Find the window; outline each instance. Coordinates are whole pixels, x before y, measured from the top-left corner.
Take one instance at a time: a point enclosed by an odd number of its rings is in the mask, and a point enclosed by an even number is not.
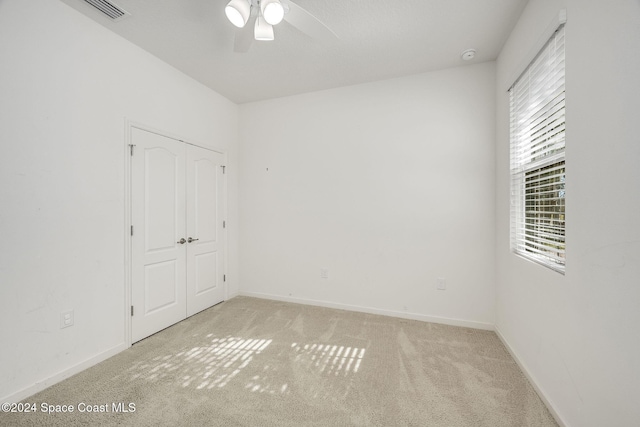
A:
[[[509,90],[510,104],[510,160],[511,182],[511,250],[519,255],[563,273],[565,268],[565,79],[564,26],[560,26],[541,51]]]

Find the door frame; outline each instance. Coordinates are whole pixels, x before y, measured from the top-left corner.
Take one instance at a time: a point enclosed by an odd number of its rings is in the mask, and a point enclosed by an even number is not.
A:
[[[132,303],[132,238],[131,234],[132,220],[132,167],[131,154],[132,132],[134,128],[179,141],[179,142],[222,154],[226,166],[228,159],[226,150],[209,147],[205,145],[170,133],[136,121],[131,120],[125,117],[124,124],[124,139],[123,152],[125,169],[124,190],[124,245],[124,252],[125,256],[124,263],[124,335],[127,348],[132,346],[132,322],[130,310]],[[224,204],[223,214],[224,220],[228,221],[228,188],[227,173],[223,174]],[[224,243],[223,272],[225,276],[228,269],[228,235],[226,226],[223,230]],[[223,281],[224,299],[228,300],[228,289],[227,282]]]

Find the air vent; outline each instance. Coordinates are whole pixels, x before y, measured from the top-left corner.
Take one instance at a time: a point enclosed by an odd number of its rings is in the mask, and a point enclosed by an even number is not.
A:
[[[130,14],[118,6],[108,1],[104,0],[83,0],[87,3],[94,7],[114,21],[119,20]]]

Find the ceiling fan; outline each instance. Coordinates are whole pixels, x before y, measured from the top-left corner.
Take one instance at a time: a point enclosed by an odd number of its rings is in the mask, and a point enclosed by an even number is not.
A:
[[[274,33],[273,26],[277,25],[284,20],[309,36],[316,38],[324,38],[328,37],[337,38],[336,34],[316,17],[297,4],[289,0],[230,0],[225,9],[225,13],[230,22],[238,28],[243,28],[251,21],[256,21],[253,25],[253,35],[248,31],[237,32],[235,37],[234,52],[247,52],[253,40],[268,41],[274,40]]]

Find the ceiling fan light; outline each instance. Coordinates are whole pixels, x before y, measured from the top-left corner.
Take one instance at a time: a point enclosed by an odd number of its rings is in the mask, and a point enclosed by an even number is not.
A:
[[[255,26],[254,33],[255,40],[264,41],[270,41],[274,40],[274,34],[272,25],[267,23],[261,14],[256,20]]]
[[[230,22],[237,27],[242,28],[245,26],[250,16],[251,8],[250,3],[246,0],[231,0],[225,8],[225,13]]]
[[[276,25],[282,21],[285,13],[283,5],[281,4],[279,0],[261,0],[261,10],[264,17],[265,21],[271,25]]]

